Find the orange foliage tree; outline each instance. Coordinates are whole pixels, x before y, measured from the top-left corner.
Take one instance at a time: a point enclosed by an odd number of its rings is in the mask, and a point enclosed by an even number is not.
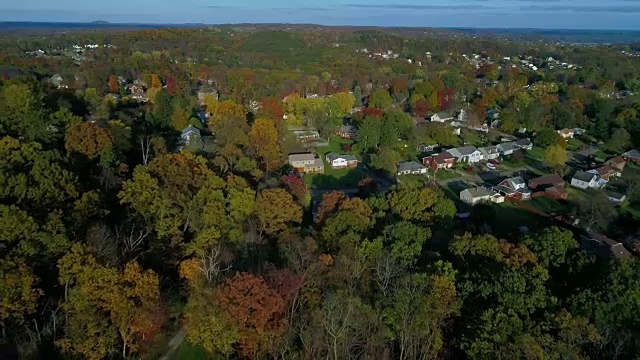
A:
[[[277,168],[281,163],[281,155],[278,140],[278,132],[273,122],[267,119],[257,119],[253,124],[249,133],[249,140],[255,152],[260,159],[264,166],[266,171]]]
[[[100,157],[104,152],[112,147],[113,143],[113,139],[109,131],[92,122],[80,122],[69,126],[65,138],[65,148],[70,152],[76,152],[84,155],[91,160],[94,160]]]
[[[109,91],[112,93],[118,93],[119,89],[118,79],[117,79],[115,75],[110,75],[108,81]]]
[[[285,301],[277,291],[269,287],[262,277],[246,273],[238,273],[233,277],[226,281],[216,293],[216,299],[226,318],[238,327],[240,336],[239,345],[241,354],[248,358],[255,358],[263,354],[269,353],[276,339],[281,338],[286,324],[282,317],[284,311]]]

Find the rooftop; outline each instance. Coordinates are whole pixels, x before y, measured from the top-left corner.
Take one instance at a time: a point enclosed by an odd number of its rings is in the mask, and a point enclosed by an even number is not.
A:
[[[315,160],[315,155],[311,153],[304,153],[300,154],[290,154],[289,156],[289,160],[290,162],[295,161],[306,161]]]
[[[413,171],[417,171],[425,168],[424,166],[414,161],[406,161],[398,163],[398,172]]]
[[[545,185],[553,185],[560,184],[564,183],[564,180],[557,174],[549,174],[551,175],[547,175],[532,179],[530,182],[531,187],[537,187]]]
[[[597,176],[596,174],[588,173],[583,171],[579,171],[574,174],[573,179],[576,179],[585,182],[590,182]]]
[[[482,187],[475,187],[477,188],[472,188],[466,189],[461,192],[461,194],[464,192],[468,192],[471,196],[473,198],[479,198],[491,196],[494,194],[487,189],[488,188]]]

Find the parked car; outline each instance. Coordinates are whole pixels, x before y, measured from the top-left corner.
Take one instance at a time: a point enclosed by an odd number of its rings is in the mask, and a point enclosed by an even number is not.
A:
[[[492,170],[496,170],[496,165],[490,162],[489,161],[486,165],[486,167]]]
[[[494,166],[498,166],[499,164],[500,163],[496,160],[492,160],[494,159],[490,160],[489,159],[488,163],[494,165]]]

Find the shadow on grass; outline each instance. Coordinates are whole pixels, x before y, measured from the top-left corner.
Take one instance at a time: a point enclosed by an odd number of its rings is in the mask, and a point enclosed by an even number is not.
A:
[[[360,181],[368,177],[366,173],[358,169],[345,169],[341,170],[335,170],[327,174],[309,174],[305,175],[305,181],[309,176],[311,179],[306,181],[309,186],[313,189],[321,190],[340,189],[356,189]]]

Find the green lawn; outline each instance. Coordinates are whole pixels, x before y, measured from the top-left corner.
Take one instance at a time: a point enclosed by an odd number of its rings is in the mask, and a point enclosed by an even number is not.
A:
[[[185,341],[178,348],[172,357],[172,360],[204,360],[209,359],[205,351],[200,348]]]
[[[366,173],[358,169],[334,169],[326,163],[325,159],[323,157],[323,162],[325,162],[325,170],[324,174],[305,174],[304,177],[305,183],[308,188],[322,190],[333,189],[356,188],[359,182],[363,179],[368,177]]]
[[[563,214],[567,213],[570,209],[568,204],[565,201],[564,203],[560,201],[544,197],[537,197],[539,198],[532,199],[530,203],[532,206],[550,215],[554,215]]]
[[[527,156],[535,160],[542,162],[544,161],[545,153],[546,150],[542,147],[534,146],[531,150],[527,152]]]
[[[628,214],[632,216],[636,219],[640,221],[640,204],[636,203],[635,204],[631,204],[625,203],[619,210],[620,214]]]
[[[460,173],[454,170],[438,170],[436,173],[436,179],[440,180],[444,180],[457,179],[461,177]]]
[[[521,226],[527,226],[531,232],[535,231],[542,226],[544,226],[546,218],[521,208],[514,204],[507,202],[495,205],[496,210],[495,233],[500,236],[506,236],[513,233],[518,233]]]
[[[347,144],[352,145],[354,141],[337,137],[331,137],[329,140],[329,146],[321,147],[316,148],[318,156],[324,157],[325,154],[332,152],[339,154],[346,154],[342,149],[342,144]]]
[[[567,150],[570,151],[576,151],[581,149],[584,148],[585,144],[581,141],[575,138],[569,138],[567,144]]]

